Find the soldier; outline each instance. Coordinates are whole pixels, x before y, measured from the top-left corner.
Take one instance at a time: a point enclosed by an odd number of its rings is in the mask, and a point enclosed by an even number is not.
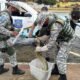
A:
[[[9,5],[8,10],[2,11],[0,13],[0,74],[2,74],[10,70],[5,68],[4,69],[4,65],[3,52],[4,54],[7,53],[8,54],[10,62],[12,65],[13,71],[12,69],[12,74],[16,74],[21,75],[25,73],[25,72],[19,69],[18,66],[16,58],[16,53],[12,43],[10,40],[10,39],[12,36],[16,36],[18,33],[15,31],[14,30],[12,27],[13,27],[11,15],[11,10],[12,10],[10,6]],[[9,31],[12,30],[14,31]]]
[[[55,22],[56,16],[55,14],[51,13],[48,12],[48,8],[44,6],[44,7],[41,8],[41,12],[39,14],[37,19],[33,25],[29,33],[29,37],[31,38],[33,33],[34,28],[37,26],[39,30],[39,31],[36,32],[36,36],[35,37],[34,42],[38,42],[38,40],[40,40],[41,46],[42,46],[47,43],[50,36],[50,27],[51,29],[50,25],[54,22]],[[48,52],[46,55],[46,53],[42,55],[46,58],[46,60],[50,61],[50,60],[52,56],[50,55],[53,54]],[[48,53],[49,53],[49,54],[48,55]]]
[[[40,13],[39,13],[37,18],[32,27],[29,33],[29,37],[32,37],[33,32],[34,28],[38,25],[40,29],[43,25],[44,24],[43,20],[47,17],[45,17],[48,13],[48,8],[44,6],[43,8],[42,6]]]
[[[74,8],[71,12],[71,19],[70,20],[66,19],[65,21],[61,19],[57,18],[55,22],[56,23],[53,23],[51,27],[52,27],[50,33],[50,37],[48,42],[45,46],[41,47],[40,46],[36,47],[36,52],[44,52],[49,51],[52,47],[53,49],[56,42],[58,44],[56,44],[58,48],[56,59],[55,62],[56,63],[54,69],[52,70],[52,74],[59,74],[60,76],[58,80],[67,80],[66,73],[67,75],[67,63],[66,65],[67,62],[68,54],[70,50],[70,46],[72,41],[73,41],[74,34],[76,26],[76,24],[80,18],[80,8]]]

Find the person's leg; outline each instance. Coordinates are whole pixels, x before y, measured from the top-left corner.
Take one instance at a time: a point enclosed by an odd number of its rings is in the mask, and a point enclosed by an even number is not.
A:
[[[59,45],[55,44],[55,47],[53,48],[54,52],[53,51],[54,56],[53,54],[54,58],[54,69],[53,67],[52,71],[51,75],[59,75],[59,72],[58,67],[56,61],[57,54],[59,50]]]
[[[51,75],[59,75],[59,72],[58,67],[56,63],[54,63],[54,67],[51,73]]]
[[[5,68],[4,67],[4,62],[2,52],[0,52],[0,74],[2,74],[9,71],[9,69]]]
[[[56,60],[59,71],[60,75],[59,80],[67,80],[66,73],[67,75],[67,66],[66,62],[67,64],[68,53],[70,46],[69,48],[68,43],[64,42],[66,43],[62,43],[62,44],[59,51],[57,55],[57,59]]]
[[[16,53],[13,47],[9,47],[7,51],[7,52],[9,56],[10,63],[12,64],[13,69],[12,74],[16,74],[21,75],[25,73],[25,72],[21,70],[18,68],[18,64],[16,58]]]

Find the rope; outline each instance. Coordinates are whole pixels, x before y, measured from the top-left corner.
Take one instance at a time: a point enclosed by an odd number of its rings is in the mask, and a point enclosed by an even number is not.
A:
[[[80,57],[80,54],[70,51],[70,54],[74,55],[78,57]]]
[[[48,64],[46,60],[42,55],[42,52],[36,52],[36,56],[40,61],[43,65],[41,66],[42,70],[43,70],[47,71],[48,69]],[[37,36],[38,44],[37,46],[40,46],[40,41],[38,37]]]

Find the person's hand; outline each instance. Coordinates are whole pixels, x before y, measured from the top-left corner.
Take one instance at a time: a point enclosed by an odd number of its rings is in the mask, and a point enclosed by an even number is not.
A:
[[[35,50],[35,52],[41,52],[41,48],[43,47],[37,46]]]
[[[43,52],[48,51],[48,50],[47,46],[42,46],[44,47],[37,46],[35,51],[38,52]]]
[[[38,38],[33,39],[36,41],[34,42],[40,43],[40,39]]]
[[[17,36],[18,34],[18,32],[14,31],[12,31],[11,34],[13,36]]]
[[[8,47],[13,46],[13,40],[11,38],[7,40],[7,45],[10,46]]]

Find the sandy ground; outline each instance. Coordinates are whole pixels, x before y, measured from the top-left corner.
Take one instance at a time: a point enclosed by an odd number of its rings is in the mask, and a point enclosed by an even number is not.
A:
[[[14,48],[16,48],[17,56],[17,58],[19,62],[29,62],[35,58],[35,53],[34,50],[36,49],[30,46],[18,46]],[[80,63],[80,57],[70,54],[69,55],[68,62],[76,63]],[[79,54],[80,56],[80,46],[79,48],[75,47],[74,47],[73,46],[72,51]]]
[[[25,74],[20,76],[21,75],[13,75],[11,74],[12,70],[10,65],[6,65],[5,67],[9,67],[10,68],[9,72],[8,72],[4,74],[0,75],[0,80],[38,80],[32,76],[30,72],[30,69],[28,65],[23,64],[18,66],[23,70],[27,72]],[[68,80],[80,80],[80,64],[69,64],[68,66],[68,70],[67,74]],[[56,75],[52,76],[51,75],[50,80],[58,80],[59,76],[54,76]]]
[[[28,62],[32,61],[35,57],[35,53],[34,50],[36,50],[32,47],[30,46],[26,47],[28,46],[15,46],[17,54],[17,58],[18,62]],[[24,70],[25,71],[27,72],[25,74],[20,76],[18,75],[13,75],[11,74],[12,70],[10,66],[8,65],[5,66],[10,68],[10,71],[7,73],[0,75],[0,80],[36,80],[36,78],[35,78],[31,75],[29,66],[24,64],[19,66],[21,67],[20,68]],[[69,57],[68,62],[72,62],[73,63],[75,62],[78,64],[73,64],[68,65],[68,73],[67,74],[68,80],[80,80],[80,64],[79,65],[78,63],[80,63],[80,58],[80,57],[78,57],[74,55],[71,55],[70,53]],[[73,46],[73,50],[72,48],[73,51],[78,53],[79,55],[80,53],[80,45],[75,43],[77,45]],[[50,80],[58,80],[59,76],[54,76],[56,75],[52,76],[51,75]],[[8,59],[5,60],[8,61]]]

